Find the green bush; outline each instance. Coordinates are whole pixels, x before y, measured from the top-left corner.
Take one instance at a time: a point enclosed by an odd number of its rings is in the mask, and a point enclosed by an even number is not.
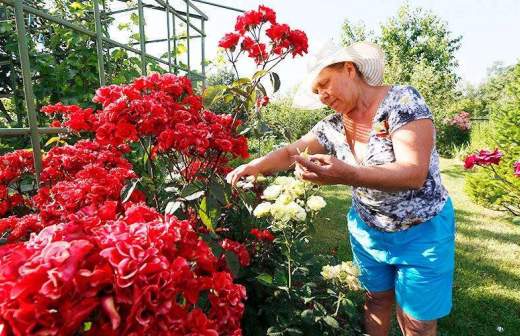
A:
[[[489,145],[486,147],[498,147],[504,154],[499,165],[488,169],[480,169],[474,174],[469,175],[466,179],[466,191],[475,202],[494,209],[507,211],[515,215],[520,215],[520,178],[513,175],[513,163],[520,160],[520,63],[515,66],[512,79],[506,86],[506,96],[502,104],[491,111],[489,129],[484,128],[481,132],[486,132],[485,139],[474,137],[472,147],[476,144]]]
[[[327,109],[309,110],[292,109],[290,100],[286,99],[279,102],[271,102],[261,113],[261,121],[271,130],[278,140],[292,143],[310,131],[311,128],[319,121],[332,112]]]

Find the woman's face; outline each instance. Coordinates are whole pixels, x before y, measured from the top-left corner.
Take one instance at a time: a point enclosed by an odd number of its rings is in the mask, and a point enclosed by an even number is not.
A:
[[[353,110],[356,105],[357,100],[359,96],[359,92],[360,88],[358,80],[360,80],[357,75],[355,66],[349,62],[345,62],[340,65],[334,65],[322,69],[312,84],[312,89],[315,94],[318,94],[321,102],[338,112],[345,113],[347,114]]]

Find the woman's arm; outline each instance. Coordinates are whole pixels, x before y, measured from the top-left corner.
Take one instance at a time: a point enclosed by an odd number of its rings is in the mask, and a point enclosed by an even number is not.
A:
[[[307,170],[300,175],[305,179],[320,184],[344,184],[353,186],[364,187],[386,191],[395,191],[421,188],[426,180],[429,168],[431,154],[434,143],[434,127],[431,119],[420,119],[408,123],[391,133],[395,157],[395,162],[381,165],[365,167],[358,167],[352,166],[334,157],[321,155],[312,155],[308,160],[298,157],[293,157]]]
[[[271,152],[264,156],[255,159],[246,164],[239,166],[227,175],[226,180],[233,185],[243,176],[263,174],[266,175],[289,169],[294,164],[294,156],[308,148],[308,152],[312,154],[325,153],[325,148],[319,143],[317,138],[313,133],[309,132],[297,141],[293,143]]]

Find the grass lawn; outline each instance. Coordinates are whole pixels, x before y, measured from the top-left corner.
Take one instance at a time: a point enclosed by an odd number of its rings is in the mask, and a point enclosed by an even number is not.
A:
[[[498,335],[520,335],[520,226],[514,224],[501,213],[486,209],[471,202],[463,190],[465,172],[458,161],[442,159],[441,163],[443,182],[453,199],[456,211],[457,228],[456,249],[456,269],[454,287],[453,309],[451,314],[439,322],[439,335],[456,335],[481,336]],[[314,236],[314,250],[324,252],[336,249],[339,257],[346,260],[352,259],[347,233],[345,215],[350,203],[350,188],[337,186],[328,186],[323,189],[328,204],[316,222],[317,231]],[[391,335],[401,335],[394,325]]]

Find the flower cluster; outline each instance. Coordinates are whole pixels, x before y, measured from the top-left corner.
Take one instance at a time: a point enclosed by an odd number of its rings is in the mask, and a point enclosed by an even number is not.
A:
[[[248,266],[250,263],[250,257],[249,253],[247,249],[244,245],[240,243],[226,238],[220,244],[223,249],[227,251],[230,251],[236,254],[239,260],[241,266]]]
[[[357,290],[362,289],[358,279],[359,275],[359,270],[353,263],[349,261],[350,262],[342,262],[341,264],[333,266],[329,265],[323,266],[321,274],[325,280],[328,280],[333,282],[340,286],[347,288],[351,290]]]
[[[87,335],[161,335],[169,333],[173,335],[241,335],[240,321],[244,308],[245,290],[243,286],[234,284],[230,274],[217,268],[217,260],[206,243],[200,239],[189,221],[181,221],[173,217],[163,217],[154,210],[143,205],[133,205],[127,208],[123,217],[92,228],[86,228],[73,221],[48,226],[27,242],[0,246],[0,257],[3,267],[0,273],[0,329],[11,331],[16,335],[47,334],[73,335],[88,321],[91,325]],[[197,304],[203,295],[207,301],[208,306],[204,309]]]
[[[497,149],[492,152],[488,150],[481,150],[478,152],[470,155],[466,157],[464,161],[464,165],[465,169],[472,169],[475,165],[484,166],[488,166],[492,164],[499,165],[500,160],[503,155],[504,154]]]
[[[468,112],[462,111],[461,111],[450,119],[448,120],[448,124],[458,127],[459,129],[463,131],[467,131],[470,129],[471,125],[470,115]]]
[[[194,94],[190,80],[186,77],[169,74],[162,75],[155,73],[136,79],[133,83],[126,85],[110,85],[97,90],[93,101],[102,105],[102,110],[84,109],[74,105],[65,106],[60,103],[43,107],[42,112],[54,115],[61,115],[64,120],[63,125],[75,131],[86,131],[95,132],[96,139],[100,144],[118,146],[126,143],[137,142],[146,137],[154,137],[153,153],[174,150],[186,154],[203,154],[212,149],[221,152],[228,152],[235,156],[248,157],[246,137],[236,136],[235,131],[239,124],[229,115],[217,115],[203,109],[201,97]]]
[[[292,220],[297,221],[305,221],[307,217],[307,211],[315,212],[327,205],[322,197],[313,195],[309,197],[305,200],[305,195],[310,193],[311,186],[309,183],[289,176],[278,176],[264,191],[262,197],[266,201],[259,204],[253,211],[253,215],[257,217],[264,217],[271,216],[278,227],[282,227],[288,222]]]
[[[251,229],[250,234],[254,236],[257,240],[271,242],[269,241],[273,241],[275,238],[271,231],[267,230],[262,230],[255,228],[253,229]]]
[[[30,206],[28,199],[21,194],[21,188],[20,183],[23,176],[34,172],[34,168],[32,152],[27,150],[18,150],[13,152],[0,156],[0,216],[3,217],[11,213],[14,208],[21,206]],[[1,235],[4,230],[0,230]]]
[[[281,24],[276,21],[276,13],[271,9],[265,6],[260,5],[258,9],[249,11],[238,17],[235,26],[235,32],[228,33],[219,41],[219,46],[233,53],[239,44],[240,52],[244,52],[258,64],[266,64],[278,56],[282,58],[290,53],[294,58],[297,54],[301,56],[308,52],[308,42],[306,34],[302,30],[292,29],[286,24]],[[261,31],[265,23],[271,25],[265,30],[265,34],[269,39],[269,51],[267,44],[261,41]],[[258,104],[267,104],[267,101],[263,101]]]

